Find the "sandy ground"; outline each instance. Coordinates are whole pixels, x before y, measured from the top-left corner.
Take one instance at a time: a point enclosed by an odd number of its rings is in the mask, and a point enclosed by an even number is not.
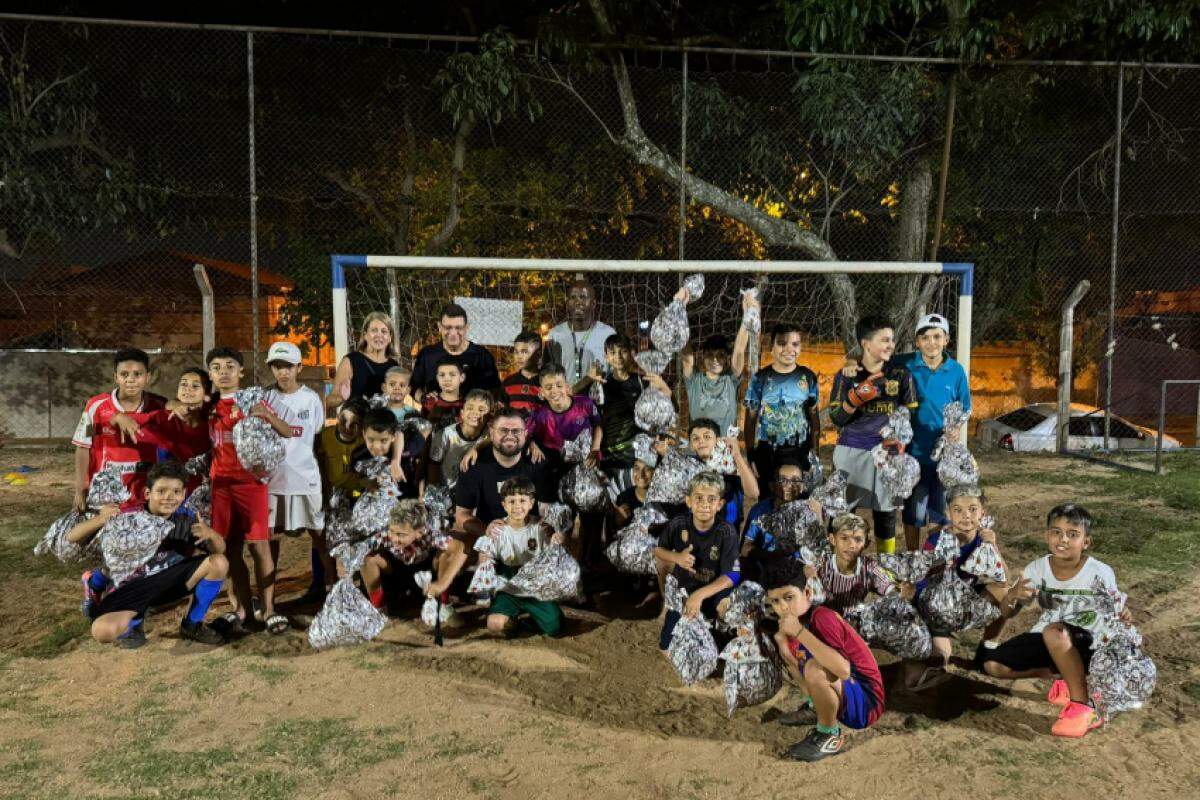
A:
[[[478,632],[478,617],[441,649],[410,619],[394,619],[377,642],[361,647],[314,654],[299,629],[277,638],[258,632],[218,650],[178,639],[179,608],[149,618],[149,645],[131,653],[89,642],[71,612],[79,597],[71,572],[30,558],[0,581],[0,623],[6,656],[0,656],[0,797],[530,798],[773,797],[810,789],[827,797],[1200,797],[1198,581],[1140,605],[1135,612],[1160,671],[1160,686],[1148,709],[1127,714],[1081,741],[1060,741],[1047,735],[1055,714],[1039,681],[1002,685],[960,670],[949,684],[922,695],[889,694],[887,711],[874,729],[852,735],[845,753],[812,766],[781,761],[778,754],[800,734],[770,720],[791,705],[788,689],[767,705],[738,711],[727,720],[719,682],[684,690],[656,650],[657,621],[572,612],[566,637],[491,641]],[[1094,465],[1043,458],[995,485],[990,504],[1001,532],[1038,529],[1040,515]],[[34,534],[63,509],[68,461],[64,452],[22,451],[19,461],[40,468],[27,487],[0,486],[0,542],[16,528]],[[303,544],[290,541],[285,550],[285,599],[304,589],[307,555]],[[1005,546],[1010,563],[1021,566],[1035,553]],[[314,609],[283,605],[299,626]],[[6,565],[25,558],[5,549]],[[972,651],[975,639],[966,637],[959,652]],[[882,653],[886,678],[896,672]]]

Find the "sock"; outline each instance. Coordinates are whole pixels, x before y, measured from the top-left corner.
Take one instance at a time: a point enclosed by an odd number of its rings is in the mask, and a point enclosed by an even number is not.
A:
[[[199,581],[193,591],[193,600],[187,615],[187,621],[194,624],[203,622],[209,608],[222,588],[224,581],[203,579]]]
[[[109,579],[102,571],[97,569],[91,572],[87,581],[89,588],[98,593],[102,593],[109,584]]]
[[[142,618],[136,618],[130,622],[126,629],[118,638],[122,638],[128,635],[134,631],[134,629],[142,624],[143,620]]]
[[[311,548],[310,553],[312,580],[311,586],[314,588],[319,587],[324,587],[325,573],[323,563],[316,548]]]
[[[800,699],[798,708],[801,709],[813,706],[812,705],[812,700],[811,696],[805,696]]]
[[[816,730],[820,733],[835,736],[839,734],[840,730],[840,726],[836,725],[829,727],[824,726],[818,723],[816,726]]]
[[[896,545],[894,537],[893,539],[878,539],[876,543],[877,551],[878,554],[894,554],[896,551]]]
[[[382,587],[369,592],[369,599],[372,605],[376,608],[382,608],[385,602],[384,591]]]

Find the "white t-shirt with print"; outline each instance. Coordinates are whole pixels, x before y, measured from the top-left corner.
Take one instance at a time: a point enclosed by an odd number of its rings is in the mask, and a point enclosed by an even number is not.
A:
[[[1098,621],[1093,599],[1095,595],[1094,584],[1096,578],[1100,577],[1106,587],[1113,592],[1117,589],[1116,577],[1111,567],[1095,558],[1089,556],[1079,572],[1071,579],[1064,581],[1055,578],[1050,565],[1050,556],[1048,555],[1029,563],[1023,571],[1023,577],[1028,580],[1044,610],[1043,615],[1031,629],[1032,633],[1040,633],[1053,620],[1058,620],[1094,633]]]
[[[292,437],[285,440],[285,459],[272,473],[268,485],[268,492],[273,495],[321,495],[320,475],[313,451],[314,444],[325,424],[324,406],[318,394],[307,386],[301,386],[297,391],[287,394],[271,388],[267,393],[267,402],[279,417],[292,428]]]
[[[520,567],[527,563],[542,549],[548,544],[552,535],[549,531],[543,529],[540,521],[514,529],[506,524],[501,527],[495,547],[495,559],[509,567]]]
[[[464,437],[459,424],[450,424],[440,429],[434,434],[430,449],[430,460],[439,463],[443,485],[454,486],[459,476],[461,459],[479,440],[483,434],[482,429],[478,436],[469,440]]]

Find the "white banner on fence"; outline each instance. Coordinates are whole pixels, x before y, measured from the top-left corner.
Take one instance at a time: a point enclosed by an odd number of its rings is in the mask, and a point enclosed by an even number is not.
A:
[[[470,297],[455,297],[454,301],[466,311],[469,324],[469,340],[479,345],[511,346],[515,337],[521,332],[523,321],[523,301]]]

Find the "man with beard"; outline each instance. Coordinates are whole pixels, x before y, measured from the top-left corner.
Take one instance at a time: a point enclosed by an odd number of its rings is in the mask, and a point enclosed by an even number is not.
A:
[[[415,359],[410,383],[414,398],[420,401],[425,394],[438,392],[437,369],[439,362],[448,357],[457,360],[465,378],[460,390],[462,397],[477,388],[495,393],[501,384],[493,355],[484,347],[468,340],[469,326],[466,311],[459,305],[451,303],[444,308],[440,316],[438,326],[441,339],[440,343],[423,346]]]
[[[446,594],[453,581],[474,553],[474,543],[479,537],[504,524],[506,514],[499,488],[511,477],[525,477],[533,482],[537,500],[542,503],[555,502],[555,488],[548,479],[544,462],[534,464],[526,451],[526,431],[524,419],[518,411],[508,407],[501,407],[494,412],[489,431],[491,446],[483,450],[475,463],[459,475],[455,490],[455,519],[450,541],[443,557],[439,557],[437,579],[429,584],[425,594],[431,598],[443,593],[443,603],[448,600]]]
[[[610,326],[595,319],[595,291],[586,279],[579,275],[569,287],[567,301],[568,319],[551,329],[545,345],[548,363],[560,365],[566,374],[568,384],[576,394],[581,393],[590,386],[589,371],[594,362],[602,367],[605,363],[605,343],[616,331]]]

